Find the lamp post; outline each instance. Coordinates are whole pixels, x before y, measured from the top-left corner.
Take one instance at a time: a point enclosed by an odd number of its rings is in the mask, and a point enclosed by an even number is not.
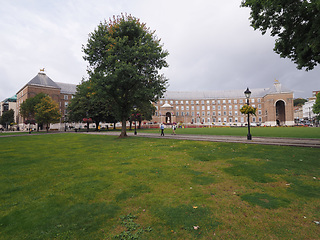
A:
[[[137,135],[136,126],[136,111],[137,109],[134,105],[134,116],[135,124],[135,128],[134,135]]]
[[[252,137],[250,131],[250,113],[248,113],[248,129],[247,140],[252,140]],[[249,107],[249,99],[251,95],[251,90],[250,92],[249,88],[247,88],[244,93],[247,100],[247,104]]]

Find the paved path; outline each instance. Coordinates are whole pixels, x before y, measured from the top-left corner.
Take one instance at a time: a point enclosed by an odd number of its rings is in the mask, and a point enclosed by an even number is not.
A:
[[[132,132],[126,132],[130,136],[140,137],[157,138],[173,139],[186,140],[205,141],[218,142],[242,143],[253,144],[275,145],[284,146],[294,146],[307,147],[320,148],[320,139],[314,139],[292,138],[280,138],[258,137],[252,137],[252,140],[247,140],[246,136],[228,136],[206,135],[184,135],[186,134],[174,135],[166,134],[164,137],[159,134],[153,133],[139,133],[135,136]],[[87,133],[88,134],[112,135],[120,135],[120,132],[99,132],[101,133],[93,132]]]
[[[188,135],[182,134],[174,135],[166,134],[165,136],[161,136],[157,133],[147,133],[143,132],[136,135],[131,131],[126,132],[129,136],[136,137],[158,138],[167,139],[192,140],[197,141],[225,142],[234,143],[260,144],[267,145],[290,146],[309,147],[316,148],[320,148],[320,139],[291,138],[282,138],[260,137],[252,137],[252,140],[247,140],[246,136],[229,136],[207,135]],[[119,136],[120,132],[108,131],[106,132],[82,132],[78,133],[72,132],[68,132],[66,133],[84,134],[109,135]],[[0,136],[1,137],[9,137],[26,136],[43,135],[44,133],[39,134],[35,133],[30,134],[5,135]],[[48,134],[60,133],[64,133],[66,132],[56,132]]]

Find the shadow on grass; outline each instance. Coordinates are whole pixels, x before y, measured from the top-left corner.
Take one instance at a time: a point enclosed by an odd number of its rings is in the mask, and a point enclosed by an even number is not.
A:
[[[275,209],[281,207],[287,207],[290,203],[290,201],[286,199],[282,198],[278,198],[271,196],[267,194],[259,193],[251,193],[253,194],[248,194],[241,196],[241,199],[253,205],[257,205],[264,208],[271,209]]]

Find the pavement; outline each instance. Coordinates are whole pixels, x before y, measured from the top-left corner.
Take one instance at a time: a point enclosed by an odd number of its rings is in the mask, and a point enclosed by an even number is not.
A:
[[[303,147],[320,148],[320,139],[292,138],[283,138],[261,137],[256,137],[252,136],[252,140],[247,140],[247,136],[233,136],[211,135],[193,135],[179,134],[175,135],[165,134],[165,136],[161,136],[157,133],[152,133],[138,132],[136,136],[133,131],[127,131],[127,135],[133,137],[157,138],[168,139],[188,140],[195,141],[223,142],[234,143],[257,144],[266,145],[289,146]],[[120,132],[109,131],[99,132],[78,132],[78,133],[67,131],[67,133],[83,134],[106,135],[110,135],[119,136]],[[35,132],[31,134],[2,135],[1,137],[9,137],[26,136],[43,135],[43,133],[38,134]],[[62,133],[66,133],[64,132],[53,132],[48,134]]]
[[[282,138],[260,137],[252,137],[252,140],[247,140],[247,136],[229,136],[207,135],[191,135],[179,134],[175,135],[165,134],[165,136],[160,136],[160,134],[154,133],[138,133],[135,136],[133,132],[127,132],[127,136],[138,137],[154,138],[171,139],[188,140],[199,141],[222,142],[235,143],[256,144],[271,145],[286,146],[309,147],[316,148],[320,148],[320,139],[291,138]],[[111,135],[120,135],[120,132],[90,132],[85,134]]]

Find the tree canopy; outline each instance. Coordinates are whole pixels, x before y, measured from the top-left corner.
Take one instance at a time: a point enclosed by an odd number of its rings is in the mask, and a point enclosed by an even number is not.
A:
[[[96,93],[92,86],[92,82],[83,80],[77,87],[76,93],[68,106],[68,114],[69,120],[73,121],[77,121],[81,122],[85,118],[91,118],[96,124],[96,129],[98,129],[98,126],[101,121],[105,121],[107,122],[111,120],[113,124],[115,121],[114,117],[112,117],[112,106],[108,102],[108,100]]]
[[[0,118],[0,123],[1,125],[6,127],[7,128],[9,127],[7,126],[13,123],[14,123],[14,111],[15,110],[11,109],[10,110],[3,112],[2,116]]]
[[[35,107],[35,119],[38,123],[47,125],[47,131],[48,133],[48,128],[50,123],[57,123],[61,117],[61,116],[58,104],[49,96],[47,95],[41,99],[40,103],[38,103]]]
[[[40,103],[42,99],[43,98],[47,95],[43,93],[39,93],[34,97],[26,99],[20,106],[20,113],[22,117],[26,120],[30,121],[34,121],[35,119],[35,114],[36,110],[35,109],[36,105]]]
[[[164,67],[168,67],[166,60],[168,52],[162,49],[159,39],[155,35],[155,33],[148,28],[136,18],[130,15],[121,15],[99,24],[97,28],[89,36],[87,45],[83,47],[84,59],[89,62],[89,66],[88,71],[94,92],[108,101],[113,107],[113,113],[115,117],[121,120],[122,124],[121,137],[126,136],[126,122],[129,118],[133,108],[141,103],[147,103],[151,101],[157,101],[163,94],[166,88],[167,80],[159,71]]]
[[[283,58],[289,58],[296,64],[298,69],[306,68],[306,70],[312,70],[320,61],[320,0],[242,0],[241,6],[251,8],[250,18],[251,22],[251,26],[255,29],[259,29],[264,35],[269,29],[271,36],[277,36],[275,44],[274,51]]]
[[[294,99],[294,106],[299,106],[300,108],[303,104],[304,105],[305,102],[307,102],[307,100],[302,98],[296,98],[298,99]]]

